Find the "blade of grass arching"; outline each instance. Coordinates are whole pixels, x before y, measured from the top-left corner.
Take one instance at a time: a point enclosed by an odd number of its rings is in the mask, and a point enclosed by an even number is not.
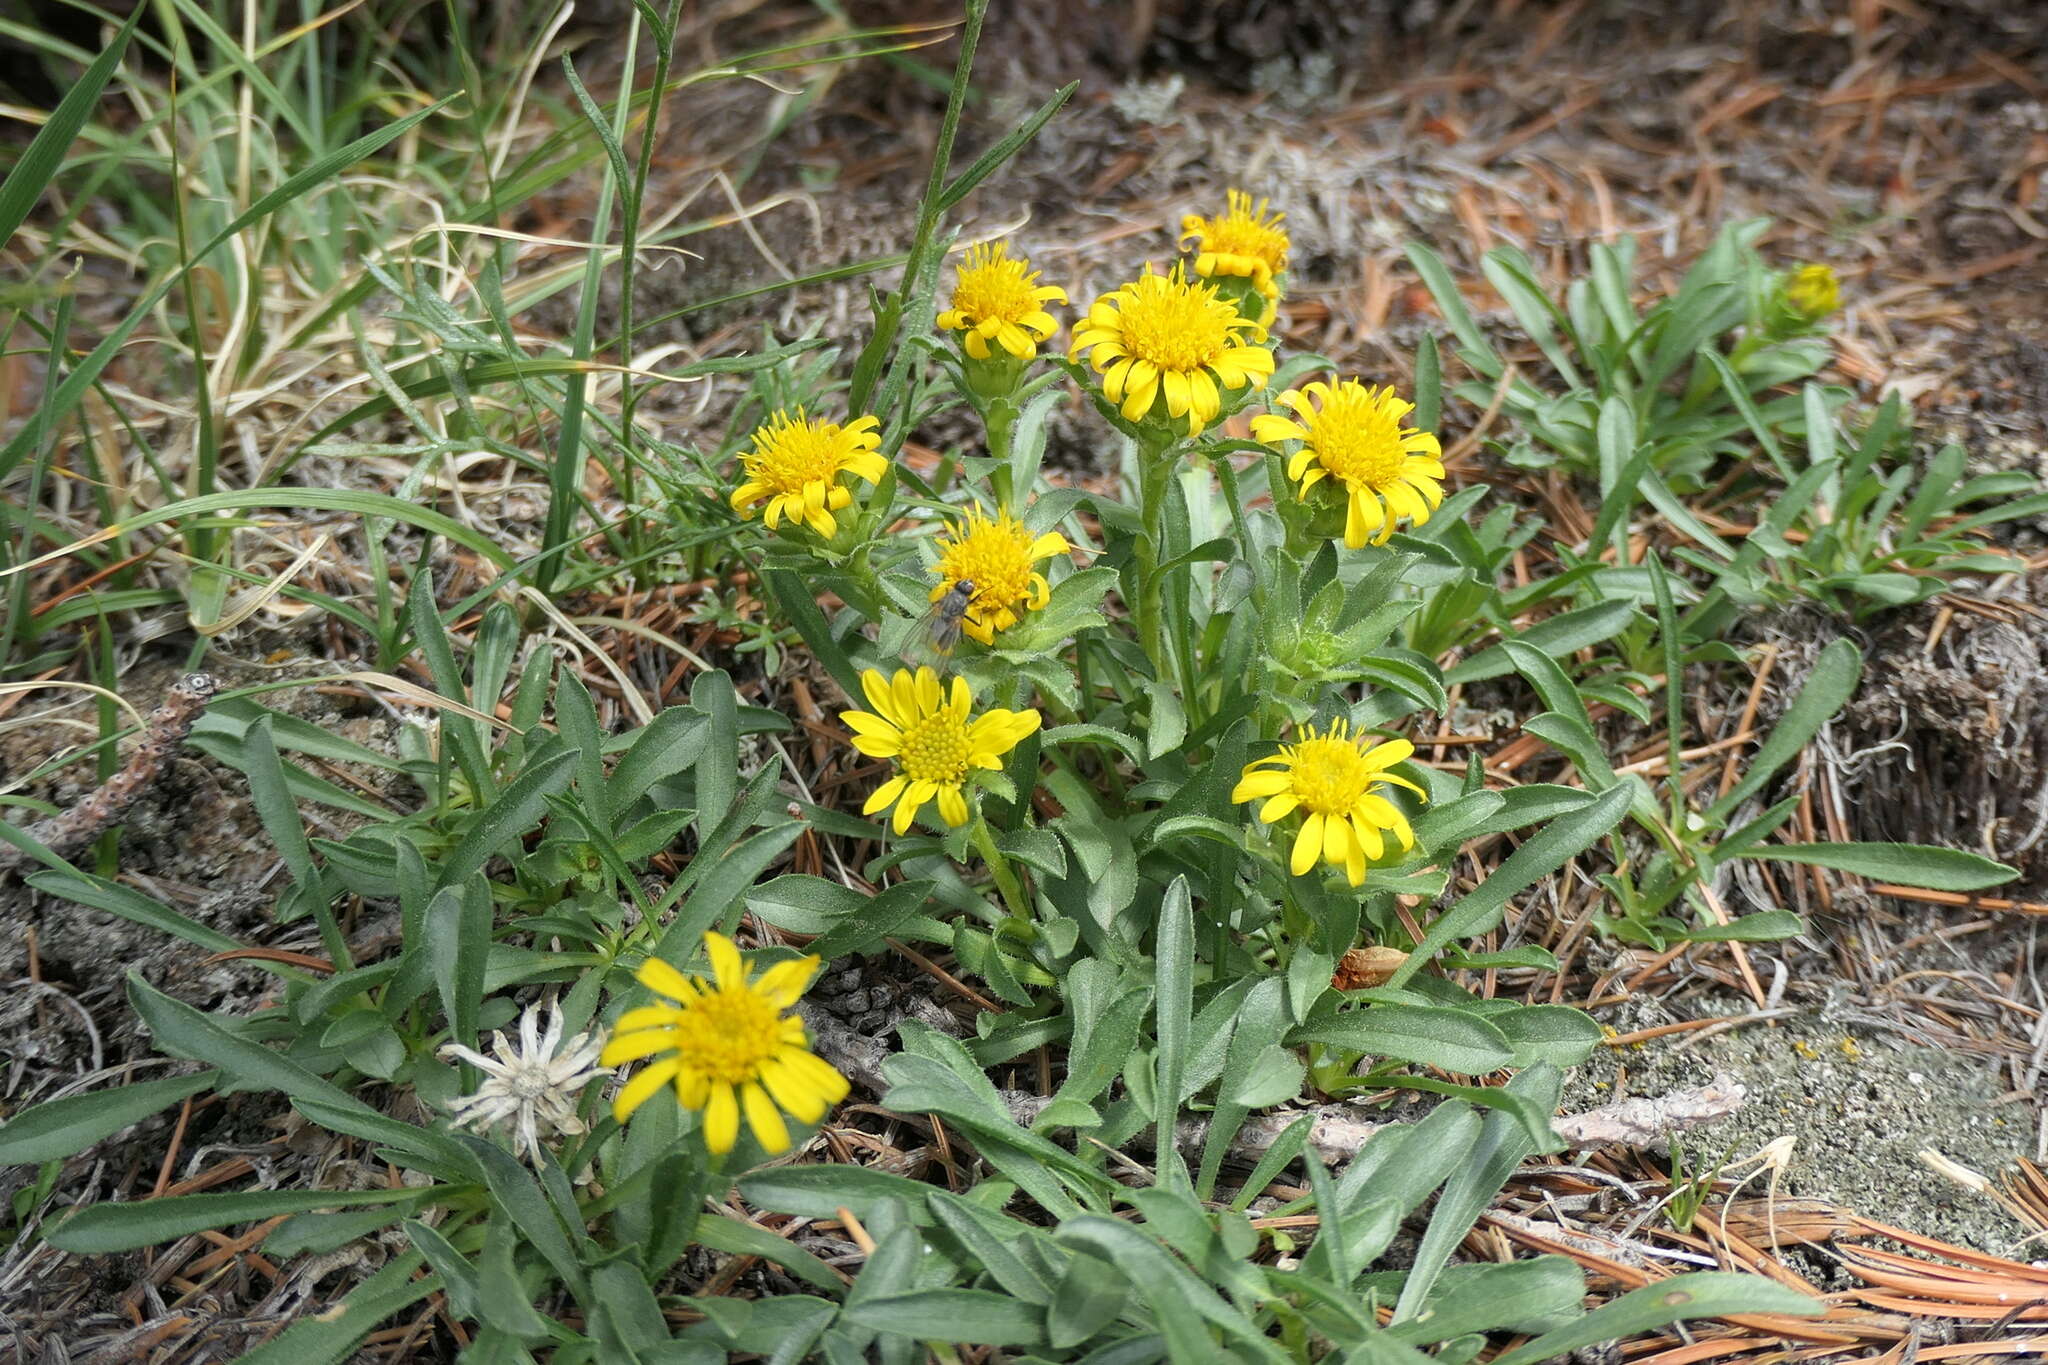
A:
[[[877,317],[873,336],[857,358],[852,374],[847,401],[850,414],[867,413],[874,388],[891,353],[904,318],[906,301],[919,278],[928,274],[936,280],[936,263],[933,258],[950,156],[965,101],[973,59],[987,7],[987,0],[968,0],[952,84],[934,152],[926,189],[920,199],[915,233],[902,283],[884,302]]]
[[[111,624],[102,613],[95,634],[98,647],[93,657],[95,680],[101,690],[96,699],[100,746],[96,761],[96,779],[102,788],[120,767],[115,738],[125,729],[116,698],[119,679],[119,669]],[[101,831],[94,844],[94,856],[98,874],[111,880],[118,872],[119,825]]]
[[[624,338],[618,358],[620,366],[632,367],[633,316],[640,217],[663,104],[656,98],[650,101],[643,123],[641,140],[622,216],[620,335]],[[636,560],[643,546],[642,523],[635,506],[633,438],[638,388],[631,373],[621,376],[620,415],[619,424],[621,449],[616,482],[628,515],[625,556]],[[654,91],[664,90],[672,61],[675,26],[681,0],[671,0],[666,20],[645,0],[635,0],[636,7],[653,31],[656,43]]]
[[[1682,837],[1687,826],[1682,755],[1684,722],[1683,695],[1683,646],[1678,615],[1670,582],[1662,557],[1652,547],[1645,556],[1656,607],[1661,650],[1665,667],[1665,700],[1667,739],[1667,783],[1670,797],[1672,830]]]
[[[195,390],[194,465],[189,496],[202,496],[213,492],[218,462],[218,442],[201,320],[201,307],[194,272],[180,271],[185,307],[186,333]],[[220,582],[203,567],[213,556],[214,541],[211,531],[197,524],[188,529],[187,548],[195,562],[195,625],[209,625],[220,602]],[[186,182],[181,163],[180,137],[170,137],[172,208],[179,259],[191,261],[186,206]],[[170,85],[169,104],[173,129],[177,126],[177,82],[174,72]]]
[[[572,358],[588,361],[592,354],[604,260],[604,242],[610,227],[614,195],[630,180],[616,131],[606,127],[602,114],[577,75],[571,57],[563,55],[562,69],[587,122],[597,134],[608,161],[592,220],[591,239],[571,348]],[[584,420],[588,386],[581,374],[572,374],[567,380],[542,539],[543,553],[550,555],[535,568],[534,588],[545,595],[562,561],[550,552],[567,544],[582,495]],[[620,66],[628,83],[635,63],[641,21],[637,12],[629,28],[626,54]],[[620,98],[615,114],[622,126],[631,105],[629,83],[627,96]]]
[[[339,510],[366,517],[388,516],[460,544],[488,560],[505,575],[519,573],[520,563],[486,536],[440,512],[390,496],[354,489],[304,487],[264,488],[224,490],[202,498],[186,499],[143,512],[118,526],[105,528],[89,537],[48,552],[4,571],[8,574],[18,574],[69,555],[86,546],[182,517],[256,508]]]
[[[69,147],[90,114],[104,88],[121,59],[143,11],[139,6],[120,27],[108,44],[61,100],[0,185],[0,241],[10,240],[55,177]]]
[[[41,489],[54,455],[54,429],[46,427],[38,447],[21,507],[19,548],[11,542],[0,542],[0,572],[10,571],[15,564],[26,563],[33,555],[38,522],[32,510],[41,506]],[[15,575],[8,587],[4,619],[0,623],[0,663],[12,664],[16,645],[29,637],[30,620],[27,597],[31,584],[28,574]],[[63,341],[68,338],[74,295],[69,288],[58,291],[55,315],[47,335],[52,363],[46,368],[41,403],[46,405],[63,369],[59,358],[69,353]]]
[[[299,198],[346,167],[378,151],[442,109],[448,100],[443,99],[394,121],[319,158],[256,201],[219,232],[207,244],[151,288],[72,371],[32,421],[0,450],[0,481],[4,481],[41,439],[39,429],[68,415],[136,329],[195,266],[240,231]]]
[[[890,66],[905,73],[915,80],[931,89],[943,93],[950,89],[945,72],[928,64],[892,51],[884,56]],[[813,0],[814,5],[832,18],[851,27],[852,20],[838,0]]]

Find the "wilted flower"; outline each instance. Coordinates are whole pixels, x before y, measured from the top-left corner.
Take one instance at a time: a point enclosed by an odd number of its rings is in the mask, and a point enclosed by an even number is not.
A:
[[[754,979],[734,943],[713,931],[704,938],[713,971],[713,980],[692,979],[661,959],[649,957],[636,972],[636,980],[666,1000],[623,1013],[602,1060],[611,1065],[652,1057],[624,1086],[614,1101],[614,1114],[622,1124],[658,1091],[672,1083],[681,1107],[703,1113],[703,1133],[708,1151],[723,1155],[735,1146],[742,1113],[761,1148],[772,1156],[792,1146],[783,1111],[805,1124],[816,1124],[849,1090],[845,1077],[810,1051],[802,1019],[788,1015],[822,964],[817,955],[779,962]]]
[[[598,1064],[603,1035],[585,1032],[563,1041],[564,1020],[558,1003],[552,999],[529,1007],[521,1014],[518,1047],[512,1045],[501,1030],[492,1032],[492,1057],[453,1042],[440,1048],[438,1056],[467,1062],[486,1074],[475,1093],[456,1099],[449,1106],[453,1124],[481,1132],[503,1125],[513,1129],[516,1151],[538,1165],[543,1137],[558,1134],[576,1137],[588,1128],[574,1110],[581,1089],[611,1071]],[[549,1012],[544,1032],[539,1021],[544,1007]]]
[[[865,415],[845,426],[808,418],[800,407],[793,416],[781,409],[752,434],[753,448],[743,456],[744,481],[731,495],[731,505],[745,516],[755,504],[764,502],[763,523],[772,530],[783,520],[807,523],[819,536],[830,539],[837,529],[833,513],[850,505],[852,494],[838,479],[845,472],[872,484],[879,481],[887,471],[887,461],[876,452],[880,441],[877,418]]]
[[[1342,869],[1352,887],[1362,883],[1368,862],[1385,855],[1385,833],[1392,833],[1403,851],[1414,847],[1414,833],[1404,813],[1374,787],[1384,782],[1425,795],[1417,784],[1388,770],[1412,755],[1414,746],[1404,739],[1374,743],[1370,733],[1351,733],[1348,721],[1338,719],[1321,733],[1311,726],[1277,754],[1247,764],[1230,798],[1236,803],[1264,800],[1257,817],[1266,824],[1276,824],[1300,808],[1305,814],[1291,847],[1290,872],[1299,877],[1321,862]]]
[[[965,633],[985,645],[993,643],[994,634],[1015,624],[1023,610],[1041,610],[1050,599],[1050,587],[1045,577],[1034,568],[1038,561],[1069,552],[1069,543],[1055,531],[1036,536],[1005,511],[993,519],[971,509],[955,527],[938,541],[940,583],[931,591],[931,601],[940,601],[958,582],[970,582],[974,591],[961,626]]]
[[[1268,413],[1251,420],[1253,438],[1272,444],[1291,439],[1303,443],[1287,464],[1288,477],[1297,481],[1303,497],[1324,477],[1335,478],[1346,490],[1345,544],[1353,549],[1388,540],[1401,516],[1421,526],[1443,499],[1441,453],[1437,436],[1401,425],[1414,406],[1398,398],[1391,387],[1373,390],[1351,379],[1333,386],[1319,381],[1280,393],[1277,403],[1292,409],[1299,420]]]
[[[1222,410],[1222,389],[1262,388],[1274,371],[1274,355],[1243,335],[1256,332],[1256,324],[1211,285],[1187,281],[1183,265],[1177,262],[1169,275],[1154,274],[1148,264],[1143,276],[1098,299],[1075,331],[1070,354],[1090,353],[1090,364],[1101,374],[1104,397],[1120,405],[1124,419],[1140,423],[1160,409],[1169,423],[1181,424],[1188,436],[1198,435]]]
[[[899,771],[869,796],[862,813],[872,815],[894,806],[892,825],[898,836],[907,832],[921,807],[936,798],[939,815],[950,827],[964,825],[970,816],[962,788],[976,769],[1000,770],[1002,756],[1041,727],[1041,715],[1035,710],[994,709],[972,719],[973,697],[965,680],[955,676],[948,696],[930,667],[919,668],[915,674],[904,668],[888,678],[875,669],[864,672],[860,681],[875,712],[845,711],[839,716],[854,732],[854,749],[870,757],[894,759]]]

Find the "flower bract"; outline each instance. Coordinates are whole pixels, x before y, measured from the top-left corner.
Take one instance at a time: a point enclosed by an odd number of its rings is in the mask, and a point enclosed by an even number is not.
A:
[[[1272,444],[1288,440],[1302,442],[1286,469],[1304,497],[1324,478],[1334,479],[1346,492],[1345,544],[1352,549],[1387,541],[1403,516],[1420,526],[1443,501],[1441,450],[1436,436],[1401,424],[1415,406],[1398,398],[1391,387],[1372,389],[1352,379],[1333,385],[1318,381],[1282,393],[1276,403],[1294,411],[1294,418],[1270,413],[1251,419],[1253,438]]]
[[[649,957],[636,972],[636,979],[664,1000],[623,1013],[601,1059],[609,1065],[649,1058],[616,1096],[613,1112],[620,1122],[669,1085],[683,1108],[702,1112],[706,1148],[715,1155],[729,1152],[735,1144],[742,1115],[762,1150],[772,1155],[787,1151],[792,1143],[783,1112],[806,1124],[815,1124],[849,1092],[847,1080],[811,1051],[802,1019],[788,1014],[822,965],[816,955],[776,963],[754,978],[733,942],[714,932],[704,936],[713,972],[711,981],[690,978],[665,961]]]
[[[854,732],[853,747],[866,756],[893,760],[898,771],[868,798],[862,813],[872,815],[894,807],[892,826],[897,835],[907,833],[920,808],[935,799],[940,817],[956,828],[970,818],[963,788],[976,770],[1000,770],[1002,756],[1040,728],[1041,716],[1036,710],[991,709],[979,717],[972,716],[973,698],[965,679],[954,677],[947,692],[929,666],[915,670],[898,669],[891,678],[873,669],[861,674],[862,688],[874,711],[845,711],[840,718]]]
[[[1045,303],[1068,301],[1063,288],[1037,285],[1038,272],[1030,270],[1028,259],[1009,257],[1007,242],[984,243],[970,250],[951,297],[951,307],[936,317],[939,328],[963,332],[962,345],[968,356],[979,361],[990,358],[990,341],[1018,360],[1032,359],[1039,343],[1051,338],[1059,323],[1045,309]]]
[[[1194,437],[1220,415],[1224,389],[1262,388],[1274,371],[1273,353],[1247,338],[1258,329],[1212,285],[1186,280],[1184,267],[1177,263],[1170,274],[1158,275],[1148,267],[1141,277],[1098,299],[1076,330],[1070,353],[1090,352],[1090,363],[1102,377],[1102,392],[1130,422],[1141,422],[1161,407],[1167,420]]]
[[[1353,733],[1341,718],[1322,731],[1309,727],[1277,754],[1247,764],[1230,798],[1235,803],[1262,801],[1257,817],[1273,825],[1300,811],[1303,817],[1291,847],[1290,872],[1298,876],[1308,873],[1319,861],[1342,870],[1351,886],[1362,884],[1368,861],[1384,857],[1389,832],[1404,851],[1414,847],[1414,833],[1404,813],[1376,788],[1387,783],[1424,795],[1418,784],[1388,770],[1414,753],[1413,745],[1404,739],[1378,742],[1368,732]]]
[[[1200,277],[1230,276],[1246,278],[1270,302],[1277,301],[1279,290],[1275,277],[1285,272],[1291,243],[1283,225],[1285,214],[1269,211],[1267,199],[1254,200],[1244,190],[1230,189],[1226,195],[1227,212],[1210,217],[1193,214],[1183,216],[1181,240],[1196,239],[1195,273]]]
[[[880,440],[878,419],[868,415],[845,425],[809,418],[801,407],[792,414],[779,410],[752,434],[753,448],[743,456],[744,482],[730,495],[733,508],[745,515],[757,504],[765,504],[761,517],[771,530],[784,520],[805,523],[821,537],[830,538],[837,529],[833,513],[850,505],[853,496],[839,477],[848,473],[871,484],[882,480],[888,463],[877,451]]]
[[[930,599],[937,603],[961,581],[972,582],[974,590],[961,629],[984,645],[992,644],[995,633],[1015,625],[1024,610],[1041,610],[1050,599],[1050,587],[1044,575],[1035,569],[1036,562],[1069,552],[1069,543],[1057,532],[1036,535],[1005,511],[991,519],[978,510],[972,510],[938,543],[940,583],[931,591]]]
[[[502,1031],[493,1031],[490,1056],[458,1044],[446,1044],[438,1050],[443,1059],[466,1061],[485,1075],[476,1091],[449,1104],[454,1126],[483,1131],[502,1126],[512,1130],[516,1152],[538,1165],[542,1138],[556,1134],[579,1135],[588,1127],[575,1111],[580,1090],[610,1071],[599,1065],[602,1034],[581,1033],[563,1041],[564,1018],[556,1001],[531,1005],[521,1014],[518,1045],[511,1044]],[[545,1027],[540,1023],[544,1007],[549,1012]]]

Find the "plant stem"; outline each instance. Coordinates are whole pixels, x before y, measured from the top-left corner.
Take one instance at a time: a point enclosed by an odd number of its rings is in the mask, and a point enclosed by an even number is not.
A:
[[[1022,887],[1008,861],[996,845],[985,819],[977,810],[972,827],[972,838],[976,848],[988,865],[1001,895],[1012,916],[1026,926],[1032,922],[1029,904]]]

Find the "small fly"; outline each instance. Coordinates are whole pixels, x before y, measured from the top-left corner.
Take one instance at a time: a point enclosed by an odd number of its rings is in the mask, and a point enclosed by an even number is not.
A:
[[[931,607],[920,621],[920,633],[931,649],[941,656],[949,656],[960,640],[967,614],[972,605],[977,589],[973,579],[957,580]]]

